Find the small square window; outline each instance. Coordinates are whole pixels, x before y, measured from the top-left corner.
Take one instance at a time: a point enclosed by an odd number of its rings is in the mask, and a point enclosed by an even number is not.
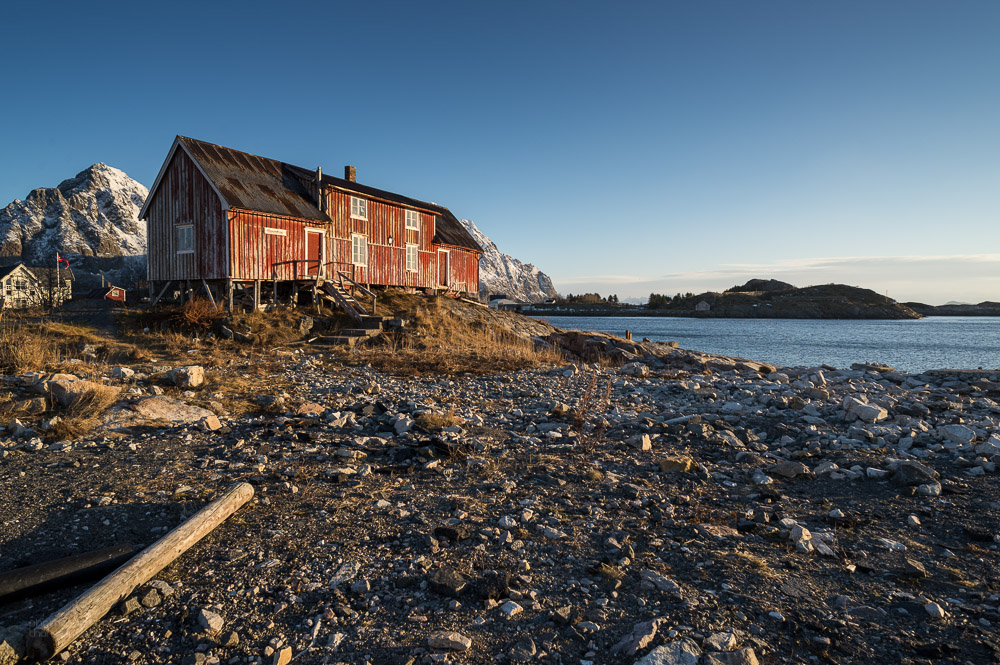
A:
[[[405,227],[408,229],[419,229],[419,214],[415,211],[409,210],[405,210]]]
[[[367,265],[367,239],[365,235],[354,234],[352,237],[352,262],[354,265],[365,266]]]
[[[194,253],[193,225],[182,225],[176,227],[176,253]]]
[[[351,217],[364,220],[368,220],[367,209],[367,200],[356,197],[351,197]]]
[[[406,271],[411,272],[418,272],[418,246],[414,244],[406,244]]]

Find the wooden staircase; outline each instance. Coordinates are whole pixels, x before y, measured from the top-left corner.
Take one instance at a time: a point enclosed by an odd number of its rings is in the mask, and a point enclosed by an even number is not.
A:
[[[331,281],[324,281],[321,287],[321,296],[334,304],[344,311],[361,324],[363,317],[371,315],[366,308],[357,300],[349,290],[339,283]]]
[[[370,340],[380,335],[383,331],[385,322],[391,317],[376,316],[373,312],[369,312],[367,307],[356,299],[350,290],[344,286],[343,282],[325,281],[321,285],[319,293],[321,297],[337,306],[353,318],[358,324],[357,328],[342,329],[335,335],[316,337],[311,343],[318,344],[355,346],[359,343]],[[375,304],[374,295],[369,292],[372,296],[372,311]]]

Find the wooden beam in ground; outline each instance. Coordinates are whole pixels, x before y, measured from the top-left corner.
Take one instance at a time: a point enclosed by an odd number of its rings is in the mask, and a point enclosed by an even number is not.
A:
[[[180,555],[213,530],[253,497],[254,489],[247,483],[240,483],[206,506],[193,516],[79,597],[49,617],[28,634],[28,658],[47,660],[64,649],[92,625],[139,586],[148,581]]]
[[[233,309],[234,285],[232,280],[226,280],[227,298],[227,311],[232,313]]]
[[[164,295],[172,283],[172,281],[168,280],[154,300],[151,303],[151,307],[155,307],[155,306]]]
[[[259,310],[260,303],[261,289],[261,285],[260,280],[254,280],[253,291],[253,306],[255,312]]]
[[[217,309],[215,298],[214,299],[210,286],[204,278],[201,281],[204,289],[213,308]]]

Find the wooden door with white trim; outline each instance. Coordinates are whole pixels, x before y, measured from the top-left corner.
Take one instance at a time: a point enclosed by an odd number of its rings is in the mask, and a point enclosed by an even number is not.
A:
[[[447,287],[449,284],[449,252],[446,250],[438,250],[438,285]]]

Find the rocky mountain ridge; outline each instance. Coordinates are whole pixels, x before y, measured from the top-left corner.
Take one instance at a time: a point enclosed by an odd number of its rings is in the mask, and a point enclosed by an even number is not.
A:
[[[39,188],[30,192],[25,200],[14,200],[0,212],[0,258],[16,258],[27,263],[44,265],[54,260],[55,253],[59,252],[69,257],[113,257],[138,256],[146,253],[146,224],[137,218],[148,193],[147,188],[120,170],[98,162],[53,188]]]
[[[464,219],[460,222],[480,245],[484,251],[480,264],[480,293],[485,296],[503,294],[512,299],[530,302],[540,302],[548,298],[556,297],[557,293],[549,277],[532,264],[525,264],[519,260],[501,252],[495,243],[479,229],[472,220]]]

